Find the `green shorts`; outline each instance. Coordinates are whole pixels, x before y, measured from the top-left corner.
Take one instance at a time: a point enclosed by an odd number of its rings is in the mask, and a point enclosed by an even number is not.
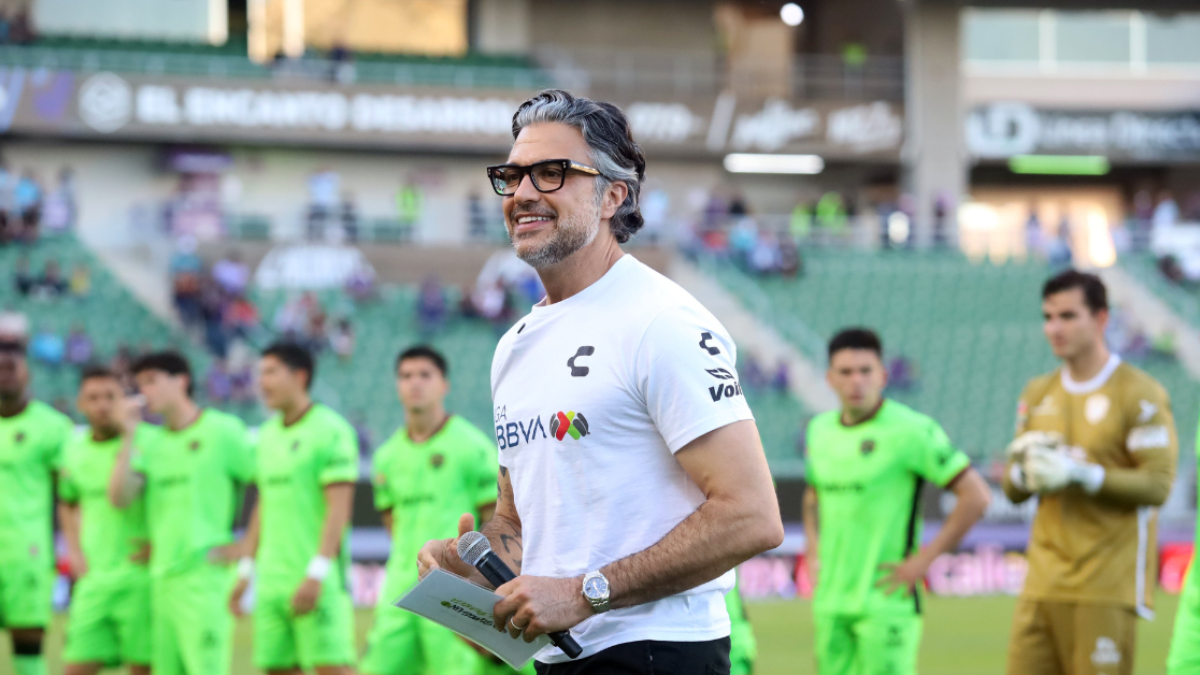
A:
[[[818,675],[914,675],[917,671],[917,663],[923,623],[919,615],[906,614],[886,615],[875,616],[818,615],[814,617],[815,651]]]
[[[192,569],[152,579],[151,585],[153,626],[152,671],[157,675],[229,675],[231,664],[233,619],[228,609],[228,601],[235,575],[232,568],[203,564]]]
[[[360,672],[369,675],[477,675],[485,661],[464,640],[450,630],[382,601],[376,609],[375,623],[368,637],[368,647],[360,665]]]
[[[324,586],[314,611],[301,616],[294,616],[290,603],[296,589],[274,588],[261,588],[256,591],[255,606],[253,615],[254,633],[254,664],[260,670],[280,670],[298,668],[308,671],[320,666],[353,665],[356,661],[353,605],[349,593],[331,578]]]
[[[0,563],[0,628],[45,628],[50,622],[52,607],[52,593],[56,574],[54,569],[49,563],[40,560]]]
[[[750,675],[753,671],[757,655],[757,645],[750,622],[742,620],[733,622],[731,629],[731,648],[730,652],[731,670],[731,675]]]
[[[1170,650],[1167,662],[1167,675],[1200,675],[1200,568],[1193,566],[1178,605]]]
[[[149,573],[139,569],[116,579],[86,575],[75,585],[71,599],[67,624],[64,657],[65,663],[99,663],[110,667],[122,664],[150,665],[151,661],[151,610]]]

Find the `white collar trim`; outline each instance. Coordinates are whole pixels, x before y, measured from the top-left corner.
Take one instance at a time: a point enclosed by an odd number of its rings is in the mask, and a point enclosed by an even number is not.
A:
[[[1113,353],[1099,373],[1089,380],[1084,382],[1076,382],[1070,376],[1065,366],[1060,369],[1061,381],[1063,387],[1068,393],[1078,395],[1090,393],[1103,386],[1121,363],[1119,354]]]

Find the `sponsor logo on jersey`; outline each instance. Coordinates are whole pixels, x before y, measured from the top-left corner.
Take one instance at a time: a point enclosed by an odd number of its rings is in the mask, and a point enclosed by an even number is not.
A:
[[[439,468],[444,464],[445,458],[441,453],[436,453],[431,456],[430,461],[431,466],[435,469]]]
[[[864,439],[860,446],[860,452],[863,456],[867,456],[873,453],[876,447],[876,442],[872,439]]]
[[[1120,651],[1117,647],[1115,641],[1107,637],[1098,637],[1096,643],[1095,648],[1091,656],[1091,660],[1094,665],[1098,666],[1119,665],[1121,662],[1121,655]]]
[[[1096,424],[1103,420],[1109,411],[1111,404],[1110,400],[1105,394],[1094,394],[1085,400],[1085,417],[1090,424]]]
[[[1052,395],[1047,394],[1038,405],[1033,408],[1031,412],[1031,416],[1054,416],[1058,414],[1057,405]]]
[[[195,452],[199,450],[200,446],[200,442],[197,440],[192,440],[188,446],[188,450]]]
[[[708,354],[715,356],[721,353],[719,347],[708,345],[708,341],[713,340],[713,335],[709,332],[702,332],[699,344],[700,347],[708,352]]]
[[[587,419],[582,413],[570,412],[565,413],[560,411],[551,418],[550,425],[550,433],[559,441],[563,441],[568,434],[576,441],[589,434],[589,427]]]
[[[734,375],[729,370],[722,368],[715,368],[711,369],[706,369],[706,372],[716,379],[725,380],[730,380],[734,379]]]
[[[721,400],[743,395],[743,391],[739,384],[736,380],[728,384],[722,385],[719,384],[708,389],[713,402],[717,402]]]
[[[26,439],[26,434],[22,431],[17,431],[14,437],[14,444],[20,444]]]
[[[585,377],[589,374],[590,370],[589,366],[576,365],[577,359],[593,355],[595,351],[594,346],[580,346],[574,356],[568,359],[567,365],[570,369],[570,373],[571,377]]]
[[[1158,410],[1158,407],[1154,404],[1145,400],[1139,400],[1140,412],[1137,421],[1140,425],[1150,421],[1154,417]]]
[[[1127,439],[1127,448],[1130,452],[1155,448],[1167,448],[1170,444],[1170,432],[1166,425],[1155,425],[1134,428],[1130,433]]]
[[[549,437],[541,417],[535,417],[527,421],[508,422],[506,416],[506,407],[498,407],[495,417],[497,442],[500,449],[516,448],[523,443],[528,443],[540,437],[544,439]]]

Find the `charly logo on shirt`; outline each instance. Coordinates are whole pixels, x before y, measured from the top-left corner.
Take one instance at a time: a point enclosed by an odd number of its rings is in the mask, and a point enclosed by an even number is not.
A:
[[[581,358],[593,355],[595,351],[594,346],[580,346],[577,350],[574,356],[567,360],[567,365],[570,369],[571,377],[586,377],[590,371],[589,367],[581,364],[577,365],[577,360]]]
[[[550,425],[550,433],[559,441],[563,441],[568,434],[577,441],[589,433],[589,424],[583,413],[569,412],[564,413],[560,411],[551,418]]]

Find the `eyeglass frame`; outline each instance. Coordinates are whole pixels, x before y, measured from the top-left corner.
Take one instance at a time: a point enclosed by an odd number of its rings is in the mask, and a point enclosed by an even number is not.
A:
[[[506,197],[514,196],[516,188],[512,194],[506,194],[497,189],[493,172],[502,169],[516,169],[521,171],[521,176],[517,184],[518,189],[525,178],[529,177],[532,185],[540,193],[544,194],[554,192],[562,189],[566,182],[567,173],[572,170],[589,175],[600,177],[604,175],[601,171],[593,167],[576,162],[570,159],[551,159],[539,161],[528,165],[521,165],[509,163],[487,166],[486,171],[494,192],[499,196]],[[562,183],[557,187],[550,189],[542,189],[532,174],[535,167],[554,163],[558,163],[562,168],[564,172]]]

